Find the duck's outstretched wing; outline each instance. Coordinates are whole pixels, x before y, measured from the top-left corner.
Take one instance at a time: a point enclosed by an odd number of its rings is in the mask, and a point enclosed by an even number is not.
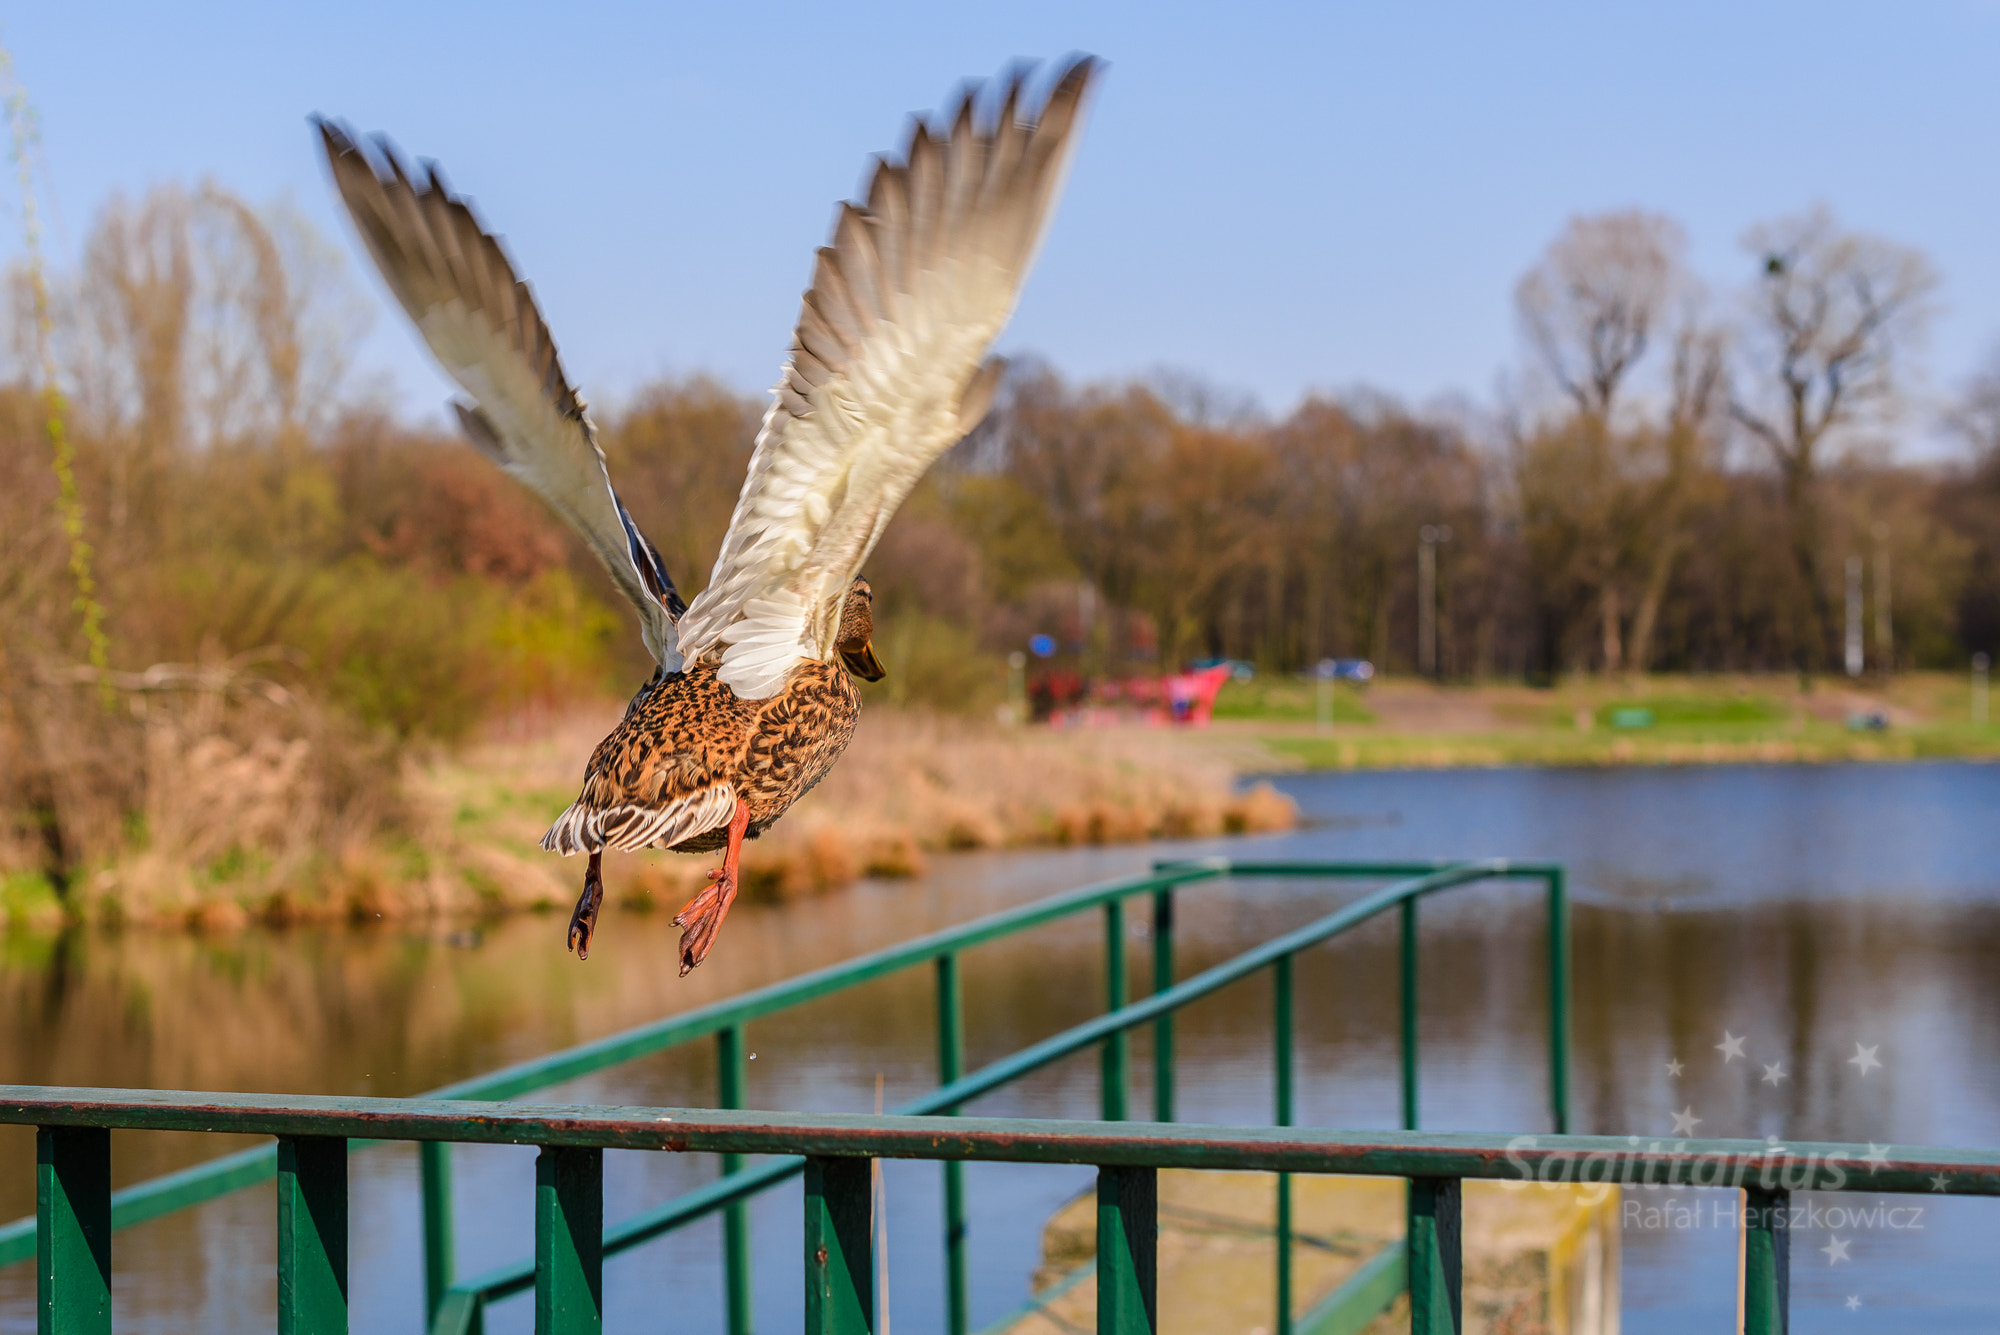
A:
[[[847,586],[903,499],[933,460],[985,417],[1002,368],[983,359],[1011,312],[1059,192],[1098,61],[1084,56],[1068,63],[1035,113],[1022,105],[1027,68],[1008,76],[983,108],[980,87],[968,87],[942,132],[916,122],[903,161],[877,160],[863,205],[843,204],[830,246],[821,249],[787,363],[757,440],[749,471],[709,584],[681,621],[681,647],[689,662],[720,648],[720,677],[742,699],[768,698],[800,658],[828,658]]]
[[[657,552],[633,523],[610,483],[594,427],[564,371],[528,285],[517,277],[497,238],[483,228],[465,201],[450,192],[434,166],[406,167],[385,139],[377,139],[370,154],[341,126],[316,118],[337,191],[381,274],[443,368],[473,400],[453,404],[466,435],[477,448],[544,498],[585,540],[638,611],[647,649],[671,671],[680,667],[675,622],[685,608]]]

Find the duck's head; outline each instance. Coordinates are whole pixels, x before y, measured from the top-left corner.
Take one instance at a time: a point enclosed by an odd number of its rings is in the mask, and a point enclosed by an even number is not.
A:
[[[843,663],[851,674],[869,682],[880,681],[885,675],[885,670],[872,649],[872,592],[866,580],[856,577],[845,598],[835,640],[835,647]]]

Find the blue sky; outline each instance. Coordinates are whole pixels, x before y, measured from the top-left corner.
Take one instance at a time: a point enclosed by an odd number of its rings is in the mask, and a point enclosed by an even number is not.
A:
[[[67,1],[10,8],[0,30],[39,112],[60,222],[51,247],[67,262],[108,193],[210,176],[258,201],[287,197],[345,244],[304,117],[321,110],[438,160],[507,240],[535,287],[574,376],[600,401],[661,372],[711,371],[748,390],[774,379],[816,244],[871,153],[898,145],[907,112],[939,106],[962,77],[992,74],[1011,58],[1090,50],[1112,62],[1063,209],[1002,350],[1041,353],[1084,378],[1182,367],[1284,412],[1308,389],[1374,385],[1419,403],[1458,393],[1486,402],[1522,354],[1509,304],[1514,281],[1571,214],[1636,205],[1666,211],[1687,226],[1695,268],[1723,290],[1750,271],[1737,242],[1749,223],[1824,200],[1845,222],[1923,248],[1943,274],[1942,305],[1925,360],[1934,397],[1953,390],[2000,339],[2000,4],[1968,0],[1895,6],[1795,5],[1007,5],[142,4]],[[449,391],[400,321],[383,310],[363,354],[413,413],[430,413]]]

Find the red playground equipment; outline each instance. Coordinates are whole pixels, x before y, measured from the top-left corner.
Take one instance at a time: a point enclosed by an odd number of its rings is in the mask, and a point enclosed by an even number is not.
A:
[[[1137,723],[1153,726],[1177,725],[1203,727],[1210,723],[1217,695],[1233,671],[1227,663],[1179,673],[1138,675],[1125,678],[1087,678],[1065,668],[1039,674],[1027,685],[1031,719],[1057,727],[1098,727]]]

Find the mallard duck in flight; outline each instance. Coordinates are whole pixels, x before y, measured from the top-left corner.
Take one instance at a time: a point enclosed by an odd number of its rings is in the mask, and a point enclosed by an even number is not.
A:
[[[340,125],[316,120],[341,199],[385,281],[443,367],[469,398],[452,404],[471,444],[542,496],[582,536],[638,611],[643,640],[659,665],[589,761],[580,795],[542,838],[543,849],[590,858],[567,941],[586,958],[602,899],[601,855],[605,849],[725,850],[708,886],[676,915],[683,976],[704,960],[737,893],[740,851],[825,775],[850,741],[861,701],[851,676],[877,681],[884,673],[871,648],[871,591],[857,573],[899,505],[932,462],[986,416],[1003,366],[986,353],[1009,316],[1057,198],[1098,61],[1072,59],[1034,110],[1026,104],[1027,67],[1006,77],[990,101],[969,85],[941,128],[915,120],[901,160],[876,159],[863,204],[844,203],[818,265],[708,586],[688,605],[613,489],[591,419],[564,370],[530,292],[493,236],[432,165],[408,167],[385,139],[366,149]]]

